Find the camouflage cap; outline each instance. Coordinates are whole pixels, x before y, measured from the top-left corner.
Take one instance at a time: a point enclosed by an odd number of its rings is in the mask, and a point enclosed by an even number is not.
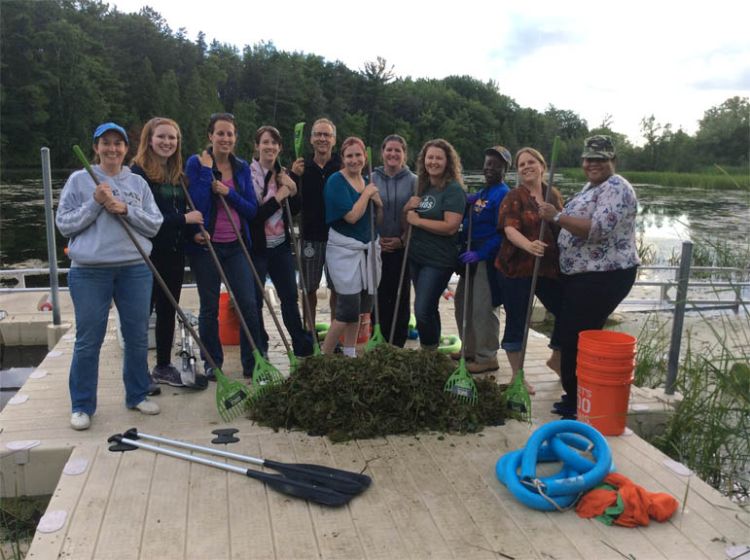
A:
[[[512,166],[512,156],[509,150],[503,146],[498,145],[486,149],[484,152],[485,155],[495,155],[499,157],[506,163],[506,167],[509,168]]]
[[[609,160],[615,158],[615,148],[613,143],[611,137],[604,135],[595,135],[586,139],[584,143],[584,149],[581,157],[585,159],[604,159]]]

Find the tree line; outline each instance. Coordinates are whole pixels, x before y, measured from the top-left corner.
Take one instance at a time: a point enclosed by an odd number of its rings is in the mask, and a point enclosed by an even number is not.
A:
[[[329,61],[310,53],[280,51],[271,43],[262,42],[242,49],[215,41],[208,45],[202,33],[195,42],[187,39],[185,29],[173,31],[159,13],[147,7],[137,14],[120,12],[97,0],[3,0],[0,42],[0,162],[4,168],[38,167],[40,146],[50,146],[54,168],[76,166],[70,147],[74,144],[89,145],[94,126],[111,119],[127,127],[135,144],[142,123],[154,116],[169,116],[181,124],[185,154],[196,152],[206,144],[206,123],[211,113],[224,111],[234,113],[239,130],[238,155],[251,157],[254,132],[262,124],[273,124],[285,138],[283,162],[291,160],[293,124],[326,116],[336,123],[339,140],[349,135],[361,136],[369,145],[377,146],[385,135],[396,132],[408,139],[412,158],[427,139],[443,136],[456,147],[466,168],[480,168],[485,147],[501,143],[513,150],[528,144],[548,154],[555,134],[561,138],[558,166],[577,167],[584,137],[596,132],[614,135],[621,169],[695,171],[716,163],[730,167],[748,166],[750,103],[747,98],[734,97],[706,111],[695,136],[646,116],[640,123],[645,145],[636,148],[612,128],[611,116],[592,127],[573,111],[550,106],[543,112],[521,106],[491,81],[483,82],[468,76],[452,76],[442,79],[397,78],[386,60],[379,58],[354,71],[339,61]]]

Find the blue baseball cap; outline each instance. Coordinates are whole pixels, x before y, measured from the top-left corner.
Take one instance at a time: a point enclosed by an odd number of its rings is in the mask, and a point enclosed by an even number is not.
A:
[[[97,127],[94,133],[93,138],[94,143],[104,134],[109,131],[115,131],[122,135],[124,139],[126,144],[129,144],[127,133],[123,127],[113,122],[107,122],[102,124]]]

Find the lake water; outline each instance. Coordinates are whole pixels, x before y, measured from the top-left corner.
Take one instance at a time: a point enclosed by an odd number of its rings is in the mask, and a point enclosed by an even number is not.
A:
[[[666,187],[657,185],[635,184],[639,203],[638,234],[646,244],[653,245],[657,252],[656,262],[667,262],[673,254],[678,254],[682,240],[691,240],[697,243],[716,243],[733,246],[747,255],[750,245],[750,191],[712,191],[705,189]],[[44,213],[44,199],[41,174],[8,172],[0,180],[0,268],[34,268],[47,266],[47,255]],[[560,174],[555,181],[563,193],[565,199],[579,191],[582,185],[569,182]],[[55,204],[69,171],[53,172],[53,189]],[[66,267],[70,264],[62,251],[67,241],[56,231],[58,266]],[[465,181],[471,186],[481,185],[482,177],[476,172],[467,172]],[[512,173],[507,179],[510,185],[515,185],[515,177]]]

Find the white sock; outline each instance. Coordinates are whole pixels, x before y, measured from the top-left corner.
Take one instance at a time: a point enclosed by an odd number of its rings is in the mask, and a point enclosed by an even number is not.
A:
[[[343,353],[345,356],[355,358],[356,356],[356,347],[347,347],[343,346],[342,349]]]

